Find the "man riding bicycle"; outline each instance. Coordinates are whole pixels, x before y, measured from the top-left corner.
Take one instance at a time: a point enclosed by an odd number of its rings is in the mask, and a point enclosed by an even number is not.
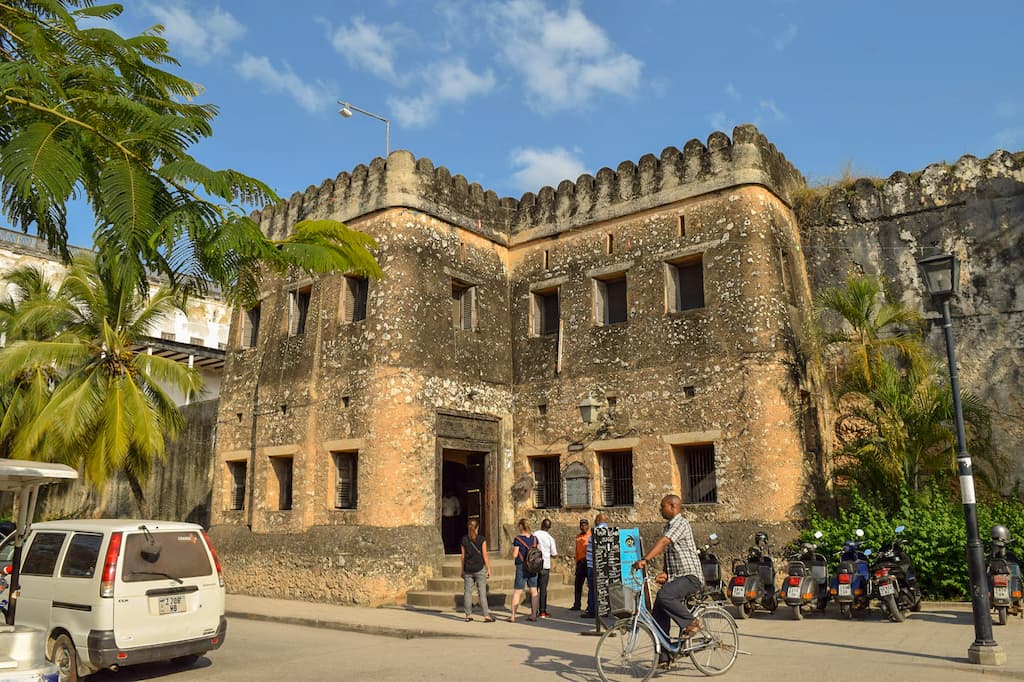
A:
[[[663,632],[669,633],[670,617],[682,628],[682,638],[687,639],[700,629],[700,622],[695,619],[686,605],[686,598],[698,592],[702,586],[702,571],[690,524],[681,513],[682,499],[673,494],[664,497],[660,504],[660,513],[666,521],[662,535],[649,552],[632,566],[636,569],[643,570],[648,562],[665,552],[664,570],[655,579],[662,586],[655,600],[651,614]],[[665,664],[670,658],[663,650],[659,661]]]

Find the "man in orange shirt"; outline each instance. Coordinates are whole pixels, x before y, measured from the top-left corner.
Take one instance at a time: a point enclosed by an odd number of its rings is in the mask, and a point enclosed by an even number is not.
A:
[[[575,576],[574,602],[570,610],[580,610],[583,585],[587,582],[587,573],[586,550],[591,535],[587,519],[581,519],[579,524],[580,532],[576,537],[575,550],[575,559],[576,563]]]

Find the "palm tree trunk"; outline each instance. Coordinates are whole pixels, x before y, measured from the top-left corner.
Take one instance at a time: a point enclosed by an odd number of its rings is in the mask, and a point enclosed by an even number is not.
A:
[[[134,498],[135,498],[136,506],[139,513],[139,518],[146,519],[150,518],[149,504],[146,499],[144,490],[142,484],[135,474],[129,471],[125,471],[124,474]]]

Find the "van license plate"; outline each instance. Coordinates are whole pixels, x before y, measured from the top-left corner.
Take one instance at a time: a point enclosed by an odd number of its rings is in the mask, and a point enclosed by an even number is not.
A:
[[[177,595],[173,596],[158,597],[158,611],[159,615],[165,615],[170,614],[183,613],[187,611],[187,603],[184,595]]]
[[[879,587],[879,594],[884,597],[895,594],[895,588],[893,584],[880,584]]]
[[[839,584],[838,592],[839,596],[851,596],[851,586],[848,584]]]
[[[733,588],[733,597],[745,597],[745,587],[742,585],[735,585]]]
[[[1002,599],[1006,600],[1009,599],[1009,588],[1005,586],[996,586],[993,591],[995,599]]]

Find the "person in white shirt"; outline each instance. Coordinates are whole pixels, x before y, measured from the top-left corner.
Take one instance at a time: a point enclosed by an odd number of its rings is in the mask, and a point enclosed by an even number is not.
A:
[[[551,617],[547,610],[547,597],[551,563],[551,557],[558,556],[556,542],[552,535],[548,532],[552,524],[550,519],[545,518],[541,524],[541,529],[534,532],[534,537],[536,537],[544,559],[543,569],[538,578],[540,619]]]

